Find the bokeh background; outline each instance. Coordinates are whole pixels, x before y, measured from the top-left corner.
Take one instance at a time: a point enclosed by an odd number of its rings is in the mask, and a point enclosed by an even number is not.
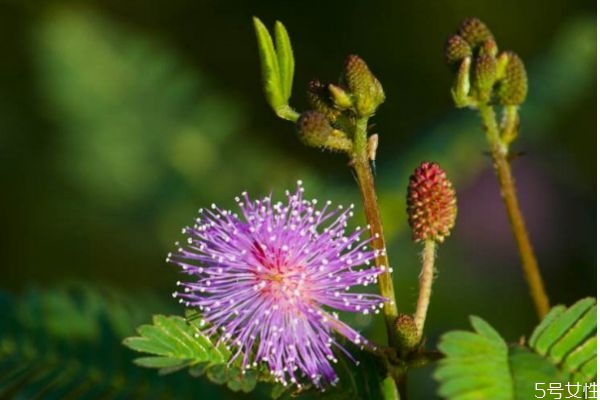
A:
[[[304,180],[308,196],[360,205],[358,192],[344,157],[301,146],[292,125],[275,117],[263,99],[258,59],[251,17],[257,15],[270,27],[277,18],[286,24],[295,50],[296,74],[291,104],[301,111],[306,105],[304,90],[309,79],[337,80],[345,55],[355,53],[364,58],[383,84],[388,98],[374,119],[381,140],[376,164],[378,188],[400,309],[411,313],[417,292],[419,247],[409,240],[403,200],[408,176],[421,160],[438,160],[458,188],[459,219],[451,237],[439,251],[438,273],[427,329],[430,347],[444,331],[468,327],[468,316],[475,313],[490,322],[510,341],[530,332],[536,321],[476,113],[454,108],[448,91],[453,77],[442,58],[443,42],[465,17],[477,16],[490,26],[501,49],[513,49],[524,59],[530,78],[530,94],[522,110],[521,135],[513,148],[525,154],[513,161],[519,196],[552,302],[569,304],[596,291],[596,3],[591,1],[562,0],[320,1],[97,1],[10,1],[0,2],[0,204],[2,271],[0,286],[4,334],[26,335],[37,330],[66,340],[78,325],[91,353],[98,343],[104,343],[106,363],[96,367],[100,379],[113,379],[113,389],[125,390],[128,382],[118,375],[134,356],[118,343],[138,323],[149,321],[152,312],[182,312],[170,297],[178,277],[177,269],[163,262],[184,226],[192,223],[196,210],[213,202],[234,207],[233,197],[245,189],[257,197],[272,191],[279,196],[298,179]],[[128,319],[107,337],[97,318],[111,320],[115,316],[101,310],[108,297],[115,308],[126,307]],[[412,372],[412,398],[434,398],[429,368]],[[378,341],[383,337],[382,325],[367,318],[348,319]],[[197,379],[189,392],[228,396],[222,389]],[[142,383],[159,379],[150,371],[137,376]],[[184,372],[163,382],[189,382]],[[87,365],[74,350],[71,359],[78,365]],[[0,361],[13,353],[0,345]],[[34,339],[28,345],[43,356]],[[69,298],[76,303],[67,313]]]

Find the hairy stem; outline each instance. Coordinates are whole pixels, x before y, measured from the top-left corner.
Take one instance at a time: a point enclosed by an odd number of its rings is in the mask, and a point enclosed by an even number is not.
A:
[[[519,205],[510,165],[507,158],[508,148],[506,144],[502,142],[494,110],[492,106],[484,104],[479,106],[479,110],[488,141],[490,146],[494,165],[499,182],[501,195],[507,210],[512,229],[518,248],[522,262],[523,270],[537,314],[540,319],[549,311],[549,302],[538,266]]]
[[[422,256],[422,268],[419,280],[419,292],[414,319],[419,339],[422,339],[424,326],[430,300],[434,274],[434,268],[436,244],[434,240],[425,240]]]
[[[362,197],[367,222],[370,226],[370,232],[374,239],[371,246],[376,250],[380,250],[379,254],[376,259],[376,265],[384,271],[378,276],[378,283],[380,294],[390,300],[384,304],[383,311],[386,323],[388,334],[388,341],[393,340],[394,334],[394,324],[398,314],[395,298],[394,288],[388,260],[383,232],[383,228],[379,211],[373,176],[368,156],[367,143],[367,118],[359,118],[356,124],[354,139],[354,148],[352,157],[353,167],[357,177],[358,183]]]
[[[397,342],[395,324],[398,314],[392,277],[386,250],[382,224],[376,194],[373,174],[371,168],[368,151],[367,128],[368,118],[358,118],[355,126],[353,150],[351,160],[357,179],[363,202],[367,222],[370,227],[370,233],[373,238],[372,247],[379,252],[375,264],[384,271],[378,276],[378,283],[380,294],[388,299],[383,308],[383,312],[387,330],[388,344],[392,346]],[[392,393],[397,394],[398,398],[405,400],[406,375],[404,371],[392,370],[393,385],[388,381],[388,394]]]

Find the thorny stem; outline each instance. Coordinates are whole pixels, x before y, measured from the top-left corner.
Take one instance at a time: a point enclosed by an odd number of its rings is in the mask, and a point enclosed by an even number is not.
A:
[[[522,262],[524,275],[529,286],[530,292],[537,314],[540,319],[549,311],[549,300],[544,288],[543,282],[528,234],[516,195],[516,191],[509,163],[507,157],[508,149],[506,144],[502,142],[494,110],[492,106],[485,104],[480,104],[479,111],[491,150],[495,170],[499,181],[501,194],[507,210],[513,233],[517,243]]]
[[[436,244],[434,240],[429,239],[425,241],[422,256],[422,268],[419,280],[419,292],[414,319],[417,329],[417,333],[420,341],[423,335],[423,330],[427,313],[430,300],[434,274],[434,267]]]

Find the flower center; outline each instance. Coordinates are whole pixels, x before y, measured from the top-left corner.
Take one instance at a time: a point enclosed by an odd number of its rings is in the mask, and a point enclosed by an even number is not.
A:
[[[301,265],[294,265],[289,262],[282,249],[267,248],[255,242],[252,251],[252,252],[262,268],[256,271],[255,279],[262,294],[274,302],[282,302],[287,305],[295,304],[299,297],[303,295],[306,290],[305,281],[305,267]]]

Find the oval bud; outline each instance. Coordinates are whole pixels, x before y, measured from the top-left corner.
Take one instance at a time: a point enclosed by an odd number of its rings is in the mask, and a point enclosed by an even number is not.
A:
[[[372,115],[376,110],[385,100],[385,95],[381,84],[377,78],[373,75],[365,62],[359,57],[355,55],[349,55],[346,60],[344,74],[344,80],[353,96],[354,96],[354,106],[356,111],[359,116],[363,117]]]
[[[498,52],[498,48],[496,43],[494,39],[488,39],[482,44],[479,50],[480,54],[485,54],[493,57],[497,57],[496,56]]]
[[[445,172],[437,163],[429,162],[423,162],[414,172],[410,178],[407,193],[407,208],[408,222],[412,229],[413,240],[417,242],[428,240],[434,240],[441,243],[449,234],[454,225],[457,212],[455,191]]]
[[[343,131],[333,128],[325,115],[317,111],[310,110],[303,113],[299,118],[296,125],[299,138],[305,144],[312,147],[317,147],[335,151],[341,151],[348,152],[352,151],[352,142]]]
[[[476,18],[470,18],[463,21],[459,30],[459,34],[465,41],[469,43],[472,48],[477,47],[487,40],[490,39],[494,39],[493,35],[491,32],[483,22]]]
[[[409,315],[405,314],[400,314],[395,322],[395,328],[397,333],[396,337],[398,342],[397,345],[402,353],[408,353],[416,348],[419,344],[420,340],[418,330],[413,317]]]
[[[474,78],[473,83],[476,94],[479,101],[485,102],[489,101],[492,88],[496,80],[496,61],[495,57],[486,54],[482,54],[475,59],[474,72]]]
[[[340,110],[335,108],[330,98],[328,89],[326,84],[317,80],[313,80],[309,82],[307,92],[307,97],[310,108],[326,116],[333,124],[341,114]]]
[[[296,125],[298,134],[302,142],[311,147],[320,147],[325,145],[329,136],[332,132],[333,128],[325,115],[317,111],[306,111],[299,118]]]
[[[460,35],[454,35],[449,37],[446,43],[445,50],[445,59],[448,64],[453,64],[462,61],[463,59],[472,55],[471,47]]]
[[[519,105],[523,103],[526,97],[528,90],[528,83],[527,74],[523,62],[517,54],[512,52],[505,52],[506,56],[506,65],[503,72],[503,76],[500,82],[497,93],[500,104],[505,105]]]

